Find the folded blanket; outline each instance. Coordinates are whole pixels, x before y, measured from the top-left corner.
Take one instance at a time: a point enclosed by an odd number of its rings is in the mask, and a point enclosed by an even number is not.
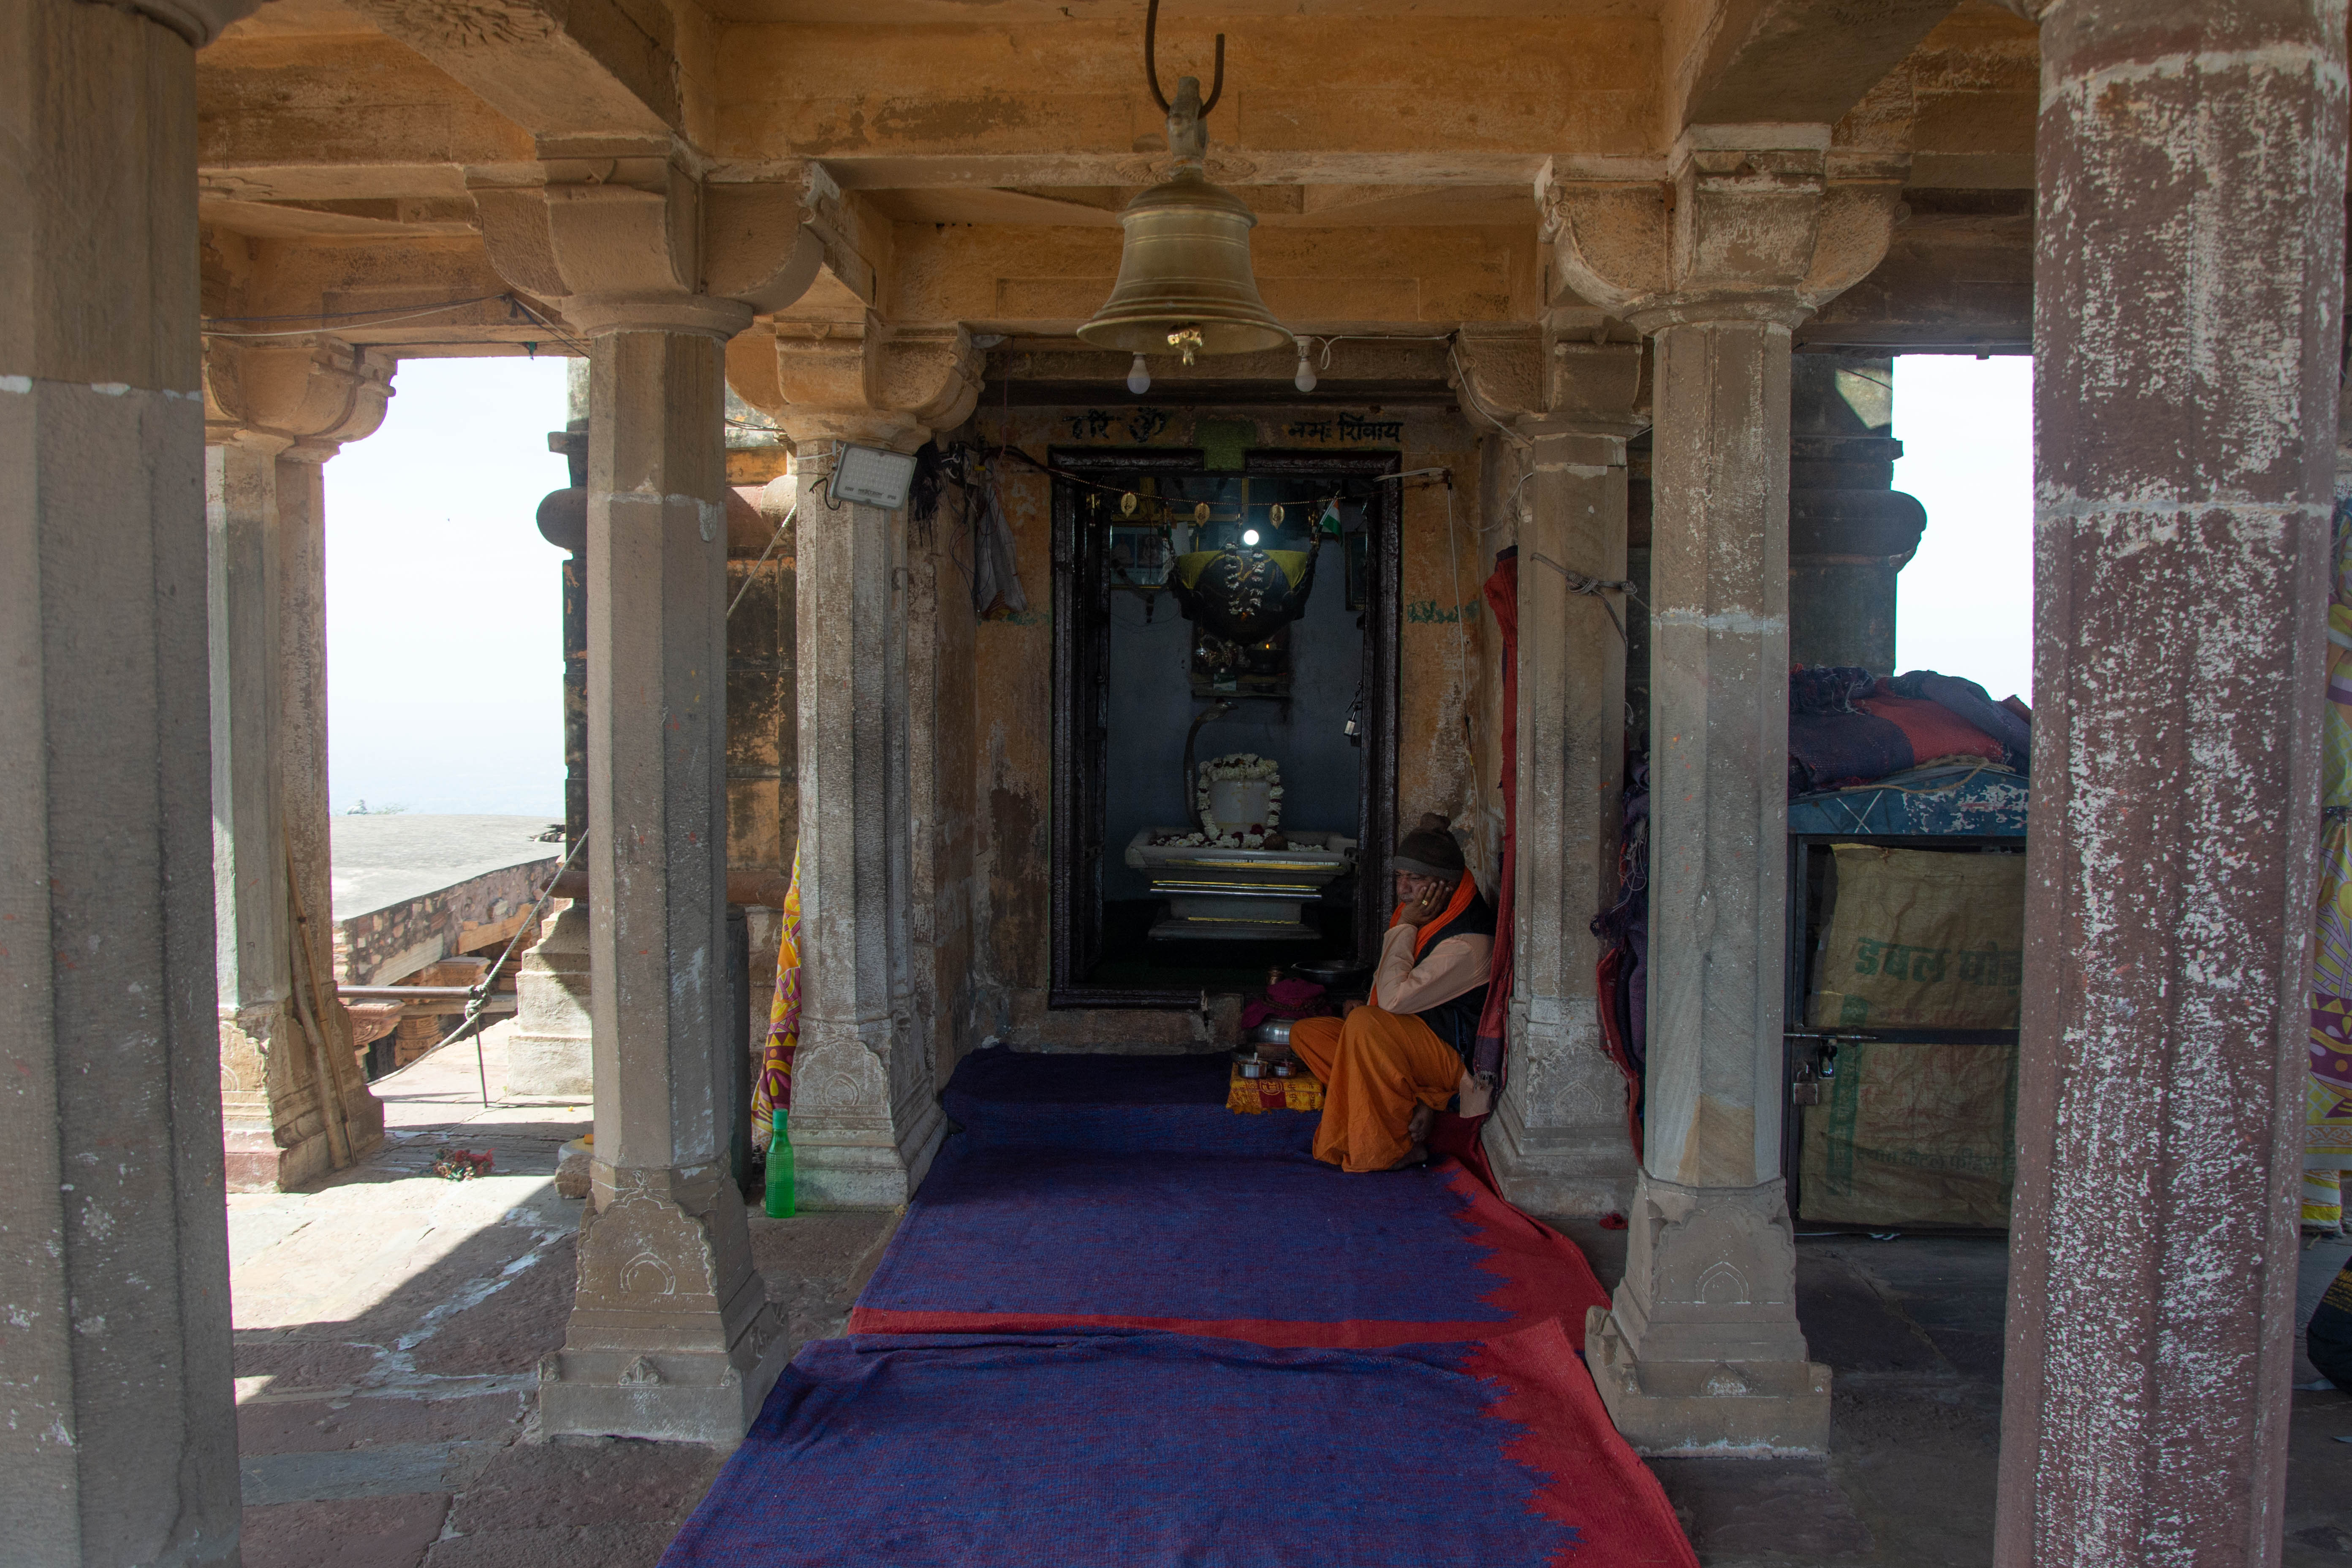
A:
[[[2001,743],[2001,762],[2021,772],[2030,770],[2031,746],[2030,713],[2022,715],[2004,704],[1994,701],[1979,683],[1932,671],[1916,670],[1876,683],[1883,693],[1897,697],[1922,699],[1936,703],[1974,729]]]
[[[1934,700],[1886,694],[1882,681],[1882,694],[1862,700],[1857,705],[1864,712],[1889,721],[1901,731],[1910,746],[1912,757],[1904,766],[1916,766],[1936,758],[1958,755],[1977,755],[1992,762],[2002,762],[2006,752],[2001,742]]]
[[[1791,714],[1789,722],[1790,774],[1792,792],[1797,793],[1884,776],[1914,766],[1918,758],[1904,728],[1885,718],[1860,711],[1844,714]]]
[[[1931,671],[1912,671],[1899,678],[1877,678],[1853,667],[1798,667],[1791,669],[1789,732],[1789,777],[1791,795],[1866,782],[1946,757],[1974,756],[2024,771],[2030,760],[2030,723],[2014,710],[1993,701],[1977,683]]]

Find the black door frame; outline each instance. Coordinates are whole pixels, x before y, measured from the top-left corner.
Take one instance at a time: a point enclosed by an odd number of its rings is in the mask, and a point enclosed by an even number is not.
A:
[[[1100,957],[1108,686],[1108,582],[1101,562],[1101,532],[1082,526],[1077,486],[1057,476],[1053,482],[1052,540],[1054,620],[1049,1007],[1199,1010],[1205,1000],[1199,991],[1123,989],[1091,985],[1085,979]],[[1323,476],[1369,481],[1370,595],[1364,629],[1364,767],[1360,770],[1355,929],[1357,955],[1365,962],[1377,951],[1387,911],[1384,897],[1394,841],[1398,773],[1398,675],[1402,603],[1402,485],[1380,481],[1402,469],[1399,452],[1271,449],[1247,453],[1243,476]],[[1208,473],[1199,448],[1050,448],[1049,465],[1072,477]]]

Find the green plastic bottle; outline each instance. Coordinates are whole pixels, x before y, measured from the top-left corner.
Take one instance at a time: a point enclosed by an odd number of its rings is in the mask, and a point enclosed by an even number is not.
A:
[[[773,1112],[772,1138],[766,1162],[765,1214],[773,1218],[792,1217],[794,1213],[794,1177],[793,1156],[788,1135],[787,1112],[780,1108]]]

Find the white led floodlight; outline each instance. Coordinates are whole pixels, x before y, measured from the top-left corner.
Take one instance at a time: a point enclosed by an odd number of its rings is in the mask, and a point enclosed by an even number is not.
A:
[[[905,506],[917,463],[914,455],[857,445],[844,445],[828,489],[834,500],[894,510]]]

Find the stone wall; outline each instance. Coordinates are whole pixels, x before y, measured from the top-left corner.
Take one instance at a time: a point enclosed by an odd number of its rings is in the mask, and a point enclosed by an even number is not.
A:
[[[547,858],[504,868],[427,895],[335,922],[335,973],[340,984],[367,985],[397,984],[439,960],[500,946],[517,931],[561,857],[552,851]]]

